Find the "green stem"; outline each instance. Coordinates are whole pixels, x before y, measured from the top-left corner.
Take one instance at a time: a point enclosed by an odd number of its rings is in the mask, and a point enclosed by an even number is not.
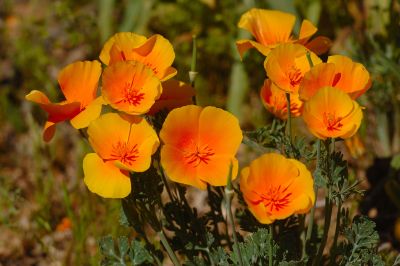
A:
[[[231,223],[234,242],[234,247],[233,245],[234,250],[238,257],[239,265],[242,266],[244,265],[243,262],[238,242],[235,226],[234,218],[231,207],[231,203],[234,191],[233,192],[232,185],[232,181],[231,183],[232,177],[232,170],[233,166],[231,162],[230,166],[227,185],[225,189],[226,210],[228,215],[229,222]]]
[[[292,142],[292,130],[291,115],[290,94],[291,93],[286,93],[287,105],[287,110],[288,118],[287,122],[289,139],[290,143],[290,148],[292,154],[293,149]]]
[[[329,196],[330,192],[329,185],[328,186],[328,190],[325,197],[325,213],[324,230],[320,246],[319,247],[316,258],[313,265],[318,266],[316,265],[320,265],[320,263],[327,240],[330,226],[332,211],[333,204],[332,203]],[[326,152],[327,154],[326,159],[326,163],[328,182],[329,183],[331,182],[330,151],[330,139],[327,139],[324,144],[325,144]]]
[[[269,266],[272,266],[273,264],[273,253],[272,255],[273,251],[273,224],[270,224],[269,229],[270,227],[269,238]]]
[[[309,222],[306,235],[306,239],[305,244],[303,248],[303,257],[305,256],[306,250],[306,246],[308,242],[309,242],[311,238],[314,221],[314,217],[315,213],[316,205],[317,200],[318,188],[315,184],[315,181],[314,184],[315,202],[311,210],[310,216],[309,218]],[[316,177],[316,173],[318,173],[320,167],[321,147],[321,141],[319,138],[317,141],[317,153],[316,164],[316,168],[314,172],[314,181]]]
[[[162,230],[158,232],[158,234],[162,243],[168,254],[171,260],[175,266],[181,266],[181,265],[178,260],[176,256],[168,242],[165,236],[163,231]]]
[[[336,218],[336,224],[334,238],[333,244],[331,249],[332,251],[330,261],[330,265],[335,265],[334,262],[335,264],[336,251],[338,238],[339,234],[340,223],[341,209],[342,203],[343,202],[339,201],[337,213]]]
[[[192,47],[192,53],[191,68],[189,74],[190,83],[193,88],[194,88],[195,84],[195,79],[198,73],[196,70],[197,52],[197,48],[196,37],[197,39],[196,35],[193,35],[192,38],[193,38]]]
[[[164,171],[162,167],[161,166],[160,161],[159,163],[160,167],[161,177],[165,187],[166,187],[166,190],[170,199],[170,201],[174,201],[176,199],[173,196],[168,184],[168,183],[164,174]]]

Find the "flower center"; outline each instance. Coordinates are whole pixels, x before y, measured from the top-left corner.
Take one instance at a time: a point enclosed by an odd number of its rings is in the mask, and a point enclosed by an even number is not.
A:
[[[342,118],[340,117],[336,117],[336,115],[331,113],[328,113],[324,112],[323,117],[323,121],[326,126],[328,131],[331,131],[340,130],[340,129],[343,125],[341,122]]]
[[[269,209],[270,212],[275,211],[273,210],[278,211],[286,207],[290,202],[290,197],[293,193],[287,192],[288,187],[284,188],[282,188],[280,184],[278,187],[273,187],[271,186],[267,192],[260,195],[259,195],[261,198],[261,202],[264,204],[265,208]]]
[[[116,103],[125,102],[123,103],[128,103],[135,106],[139,105],[140,103],[144,98],[145,93],[140,93],[140,90],[133,88],[128,84],[124,90],[123,95],[123,99]]]
[[[287,75],[290,81],[291,86],[294,87],[298,85],[301,81],[302,79],[302,75],[301,71],[297,68],[293,66],[292,67],[288,72]]]
[[[124,164],[131,165],[136,161],[139,156],[138,155],[138,151],[137,144],[130,146],[125,142],[121,141],[116,142],[118,143],[113,144],[112,149],[112,151],[109,160],[118,160],[122,162]]]
[[[193,166],[194,167],[196,167],[202,163],[207,164],[212,156],[215,154],[211,148],[207,145],[200,147],[196,145],[194,149],[191,149],[187,151],[185,151],[184,156],[185,160],[186,158],[186,163]]]

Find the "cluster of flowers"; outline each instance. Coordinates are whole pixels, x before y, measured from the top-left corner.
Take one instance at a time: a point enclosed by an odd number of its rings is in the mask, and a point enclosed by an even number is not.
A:
[[[237,118],[224,110],[210,106],[202,107],[191,104],[195,90],[185,83],[171,79],[178,71],[171,66],[175,56],[172,45],[163,37],[157,34],[149,38],[132,33],[118,33],[108,40],[101,51],[100,58],[105,68],[97,61],[74,62],[60,71],[58,81],[65,100],[59,103],[52,103],[42,92],[34,90],[27,95],[26,99],[36,103],[49,114],[43,133],[44,140],[49,141],[53,137],[57,123],[68,120],[77,129],[87,128],[87,135],[94,152],[86,155],[83,162],[84,181],[90,191],[107,198],[125,198],[131,191],[129,172],[145,172],[151,165],[152,155],[159,149],[161,139],[160,164],[170,180],[203,189],[208,185],[225,186],[232,165],[232,179],[236,178],[238,171],[238,162],[235,156],[242,141],[242,133]],[[291,104],[290,111],[293,116],[302,115],[311,132],[318,138],[350,137],[358,130],[362,116],[361,108],[354,100],[370,87],[369,75],[363,66],[343,56],[331,56],[325,64],[311,50],[320,53],[327,51],[330,43],[326,37],[318,37],[309,42],[309,38],[318,30],[308,21],[303,22],[298,41],[291,37],[295,16],[277,11],[253,9],[242,15],[239,26],[252,32],[257,41],[243,40],[236,42],[241,55],[249,48],[254,47],[267,57],[264,66],[268,77],[261,91],[261,98],[267,109],[280,118],[287,119],[286,95],[290,95]],[[271,223],[276,219],[283,219],[293,214],[308,212],[315,202],[312,176],[304,164],[294,159],[288,159],[281,155],[272,153],[261,156],[241,171],[240,187],[251,212],[261,223]],[[170,111],[158,135],[146,118],[164,109]],[[102,105],[110,105],[116,112],[102,113]],[[101,95],[97,96],[100,76],[101,80]]]

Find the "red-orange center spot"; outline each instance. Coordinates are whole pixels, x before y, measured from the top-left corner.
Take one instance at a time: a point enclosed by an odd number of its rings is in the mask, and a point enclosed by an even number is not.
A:
[[[136,161],[139,156],[138,147],[137,149],[137,144],[129,146],[126,142],[120,141],[119,141],[112,146],[112,151],[108,160],[118,160],[122,162],[124,164],[131,165]]]
[[[302,79],[302,75],[301,71],[297,68],[293,66],[288,72],[287,75],[290,81],[290,85],[293,87],[299,85]]]
[[[127,88],[125,88],[123,98],[120,102],[128,103],[135,106],[139,105],[140,103],[144,98],[145,94],[140,92],[138,89],[132,88],[127,86]]]
[[[206,164],[210,161],[211,157],[215,154],[211,148],[207,145],[200,147],[196,145],[192,148],[185,151],[184,158],[186,159],[186,163],[193,166],[194,167],[196,167],[202,163]]]
[[[273,210],[278,211],[286,207],[290,202],[290,197],[293,193],[288,192],[288,187],[283,188],[280,184],[278,187],[275,187],[271,186],[266,192],[259,195],[261,199],[260,202],[262,202],[267,210],[269,209],[270,212],[275,211]]]
[[[331,131],[340,130],[340,129],[343,125],[341,122],[342,118],[340,117],[336,117],[336,115],[331,113],[328,113],[324,112],[323,117],[323,121],[326,126],[328,131]]]

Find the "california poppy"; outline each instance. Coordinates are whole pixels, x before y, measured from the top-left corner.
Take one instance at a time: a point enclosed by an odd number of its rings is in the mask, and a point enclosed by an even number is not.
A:
[[[103,197],[110,198],[122,198],[127,196],[131,190],[131,186],[128,171],[139,172],[144,172],[150,167],[151,161],[151,156],[157,149],[159,145],[159,141],[155,131],[143,118],[137,116],[119,115],[115,113],[109,113],[101,116],[89,125],[88,130],[89,142],[96,153],[87,154],[84,159],[83,166],[85,176],[84,181],[89,190]]]
[[[287,102],[286,93],[280,89],[267,78],[264,82],[263,86],[260,91],[260,97],[265,108],[275,116],[281,119],[287,119],[288,115],[287,108]],[[290,93],[290,103],[291,115],[294,117],[300,116],[302,108],[303,103],[301,102],[297,93]]]
[[[169,113],[160,132],[160,138],[164,144],[161,149],[161,164],[169,178],[173,181],[194,186],[201,189],[207,188],[207,183],[214,186],[221,186],[226,185],[231,162],[233,166],[232,179],[236,177],[238,169],[238,162],[235,155],[242,140],[242,133],[237,119],[231,114],[221,109],[209,106],[204,108],[193,105],[186,106],[174,109]]]
[[[138,61],[121,61],[107,67],[104,71],[102,78],[103,83],[102,93],[105,100],[108,103],[114,108],[120,111],[135,115],[143,114],[149,111],[154,102],[160,97],[162,90],[161,83],[151,70]]]
[[[161,81],[164,81],[172,77],[177,73],[176,69],[171,66],[175,58],[175,54],[172,46],[170,42],[162,36],[158,34],[153,35],[148,39],[144,36],[129,32],[122,32],[116,34],[109,39],[104,46],[99,57],[104,64],[109,65],[119,61],[138,61],[150,68]]]
[[[65,100],[59,103],[52,103],[43,92],[35,90],[31,91],[25,98],[30,101],[39,104],[41,108],[49,114],[47,121],[44,127],[43,137],[45,141],[50,141],[54,135],[56,124],[69,119],[73,127],[78,129],[87,127],[91,121],[95,119],[100,115],[103,102],[102,97],[96,98],[99,78],[101,74],[101,64],[97,61],[80,61],[70,64],[59,72],[58,80],[61,90],[65,97]]]
[[[315,66],[309,72],[305,74],[299,89],[300,99],[307,100],[310,98],[321,88],[327,86],[334,87],[339,89],[350,95],[352,99],[356,99],[368,90],[371,86],[371,81],[369,73],[362,64],[354,62],[348,57],[340,55],[328,56],[327,63],[323,63]]]
[[[285,219],[294,214],[303,214],[308,212],[314,204],[315,200],[315,196],[313,186],[313,180],[311,174],[304,164],[294,159],[288,159],[279,154],[272,153],[268,153],[252,161],[249,167],[245,167],[241,172],[240,183],[240,189],[251,213],[253,214],[260,223],[266,224],[270,224],[277,220]]]
[[[318,54],[324,53],[331,47],[331,42],[328,38],[320,36],[309,42],[310,37],[316,33],[317,29],[310,21],[306,20],[302,22],[298,39],[293,38],[292,33],[295,21],[295,16],[291,14],[275,10],[269,10],[252,8],[241,16],[238,27],[249,31],[254,37],[256,41],[248,40],[240,40],[236,42],[237,47],[241,57],[249,48],[255,48],[264,55],[267,56],[271,50],[281,43],[298,43],[304,45],[312,51]]]
[[[304,103],[303,112],[303,118],[308,128],[312,134],[321,139],[342,137],[340,138],[348,138],[354,135],[357,131],[361,123],[362,117],[362,112],[361,108],[356,101],[352,100],[349,95],[338,89],[333,87],[323,87],[314,94],[309,100]]]
[[[307,57],[308,50],[303,45],[288,43],[286,44],[281,44],[273,50],[265,60],[264,65],[268,78],[278,87],[288,93],[298,93],[299,86],[303,78],[305,73],[309,71],[311,67]],[[322,62],[314,53],[310,52],[310,57],[314,66]]]

